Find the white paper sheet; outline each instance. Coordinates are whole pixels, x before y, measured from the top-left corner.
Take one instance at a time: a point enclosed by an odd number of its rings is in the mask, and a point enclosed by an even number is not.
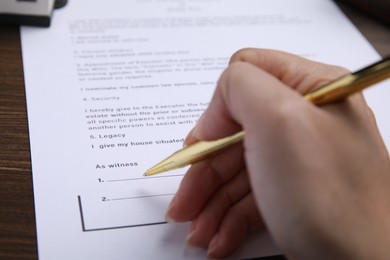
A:
[[[215,83],[232,53],[243,47],[255,47],[279,49],[324,62],[340,65],[355,70],[379,59],[378,55],[330,0],[245,0],[189,0],[79,0],[69,2],[67,7],[57,11],[49,29],[23,27],[21,31],[33,169],[34,190],[39,254],[40,259],[206,259],[205,251],[186,248],[185,243],[187,224],[166,224],[164,219],[165,211],[186,169],[182,169],[154,177],[142,177],[145,170],[182,146],[183,139],[207,105],[215,87]],[[385,115],[390,86],[388,82],[368,91],[369,101],[377,115],[386,143],[390,144],[390,127]],[[245,258],[275,254],[279,252],[265,233],[252,235],[233,258]]]

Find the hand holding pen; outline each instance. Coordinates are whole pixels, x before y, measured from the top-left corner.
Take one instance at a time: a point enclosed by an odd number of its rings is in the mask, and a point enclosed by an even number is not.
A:
[[[347,97],[390,77],[390,58],[386,58],[382,60],[351,74],[345,75],[309,92],[302,97],[314,104],[319,106],[339,101],[344,99]],[[232,135],[209,141],[198,141],[176,152],[156,165],[146,171],[144,175],[146,176],[150,176],[186,166],[202,160],[240,141],[244,138],[244,131],[240,131]]]
[[[167,220],[174,222],[192,221],[187,242],[193,246],[207,248],[210,258],[223,258],[233,253],[248,234],[261,228],[267,228],[276,243],[288,257],[316,259],[320,256],[325,259],[363,259],[384,257],[390,242],[389,221],[390,209],[390,166],[388,153],[384,145],[371,112],[360,93],[351,96],[342,101],[319,107],[307,102],[302,96],[327,83],[349,73],[345,69],[314,62],[289,54],[271,50],[247,49],[234,54],[230,65],[220,78],[215,94],[207,110],[186,139],[186,145],[201,140],[215,140],[243,130],[246,135],[242,144],[234,145],[215,155],[193,165],[186,174],[167,212]]]

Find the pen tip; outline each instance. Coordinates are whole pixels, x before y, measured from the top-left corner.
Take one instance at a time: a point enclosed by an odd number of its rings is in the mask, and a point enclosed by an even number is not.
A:
[[[144,176],[150,176],[154,175],[167,171],[178,168],[174,161],[173,161],[168,158],[168,159],[165,160],[161,162],[149,169],[144,173]]]

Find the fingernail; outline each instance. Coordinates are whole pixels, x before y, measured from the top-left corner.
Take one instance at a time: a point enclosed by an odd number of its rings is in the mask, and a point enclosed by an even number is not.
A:
[[[197,221],[195,219],[194,222],[193,220],[189,229],[189,232],[186,239],[187,243],[189,242],[194,235],[196,230]]]
[[[203,250],[202,248],[187,244],[186,243],[186,247],[188,252],[197,256],[198,256],[200,252],[204,252],[204,248]]]
[[[190,131],[185,138],[183,144],[183,148],[188,146],[188,143],[191,142],[192,139],[194,139],[193,133],[194,129],[194,128],[191,130]]]
[[[176,221],[169,216],[167,214],[165,217],[166,222],[169,223],[176,223]]]
[[[219,238],[218,234],[214,236],[209,245],[207,252],[208,257],[212,259],[212,255],[217,251],[218,247],[218,236]]]
[[[202,123],[203,120],[204,122],[205,114],[204,112],[199,118],[192,130],[191,129],[190,133],[193,139],[197,139],[198,135],[199,127]]]
[[[195,230],[193,230],[187,235],[186,240],[187,245],[192,246],[190,247],[194,247],[191,242],[191,240],[195,234]]]
[[[171,202],[168,207],[165,217],[166,221],[169,223],[175,223],[176,221],[173,217],[172,219],[171,213],[173,210],[175,206],[175,196],[174,196]]]

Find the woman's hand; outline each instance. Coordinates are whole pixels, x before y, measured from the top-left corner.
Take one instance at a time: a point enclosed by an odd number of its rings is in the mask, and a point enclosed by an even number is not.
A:
[[[241,130],[245,131],[245,141],[206,160],[193,165],[185,176],[167,212],[167,219],[173,221],[193,221],[187,238],[190,245],[207,248],[210,257],[223,258],[234,252],[249,232],[262,227],[266,227],[279,247],[290,257],[301,259],[360,259],[388,257],[390,240],[390,169],[388,153],[381,138],[371,111],[366,104],[361,94],[354,95],[341,102],[317,108],[301,96],[347,73],[345,69],[311,61],[289,54],[277,51],[257,49],[244,49],[233,55],[229,66],[221,76],[210,105],[186,139],[186,144],[201,140],[211,140],[227,136]]]

